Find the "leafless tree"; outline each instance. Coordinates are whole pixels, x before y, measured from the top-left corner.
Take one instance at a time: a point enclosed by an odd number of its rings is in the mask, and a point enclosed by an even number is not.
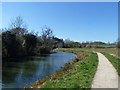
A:
[[[10,30],[11,32],[17,34],[15,35],[19,37],[27,33],[28,31],[27,32],[27,28],[26,24],[24,24],[22,17],[18,16],[19,17],[15,17],[17,18],[11,22],[10,26]]]
[[[53,31],[48,27],[46,26],[43,28],[42,29],[41,42],[44,48],[45,47],[47,50],[48,48],[48,51],[52,50],[53,46],[53,41],[54,43],[53,36]]]
[[[23,28],[25,25],[23,21],[22,17],[18,16],[17,18],[16,16],[16,19],[11,21],[10,28]]]

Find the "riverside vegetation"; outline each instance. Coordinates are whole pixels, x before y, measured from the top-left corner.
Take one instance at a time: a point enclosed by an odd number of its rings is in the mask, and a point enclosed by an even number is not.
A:
[[[55,48],[59,46],[60,47],[62,47],[63,43],[63,40],[58,38],[54,36],[53,37],[53,32],[49,27],[45,26],[42,29],[42,31],[40,35],[37,35],[40,33],[36,32],[38,33],[31,32],[26,28],[22,18],[20,17],[16,17],[15,21],[14,19],[13,21],[10,26],[11,26],[11,27],[7,29],[3,29],[2,32],[1,37],[2,35],[2,58],[4,59],[3,61],[7,60],[9,58],[16,58],[28,56],[35,56],[43,54],[50,54],[53,48]]]
[[[90,52],[80,51],[82,50],[76,49],[57,49],[55,50],[61,51],[74,53],[78,56],[74,58],[71,63],[69,62],[64,65],[64,67],[63,67],[58,71],[52,75],[42,80],[37,80],[37,82],[33,83],[33,88],[37,87],[44,88],[90,88],[92,83],[93,78],[97,69],[98,62],[98,58],[96,53]]]

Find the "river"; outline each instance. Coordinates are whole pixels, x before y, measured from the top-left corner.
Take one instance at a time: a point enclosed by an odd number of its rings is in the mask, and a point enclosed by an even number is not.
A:
[[[61,52],[57,51],[56,53],[45,56],[36,57],[28,58],[24,58],[25,61],[21,60],[21,62],[14,62],[16,61],[9,62],[5,62],[2,67],[2,87],[5,88],[22,88],[28,85],[30,85],[38,79],[43,79],[47,76],[51,75],[52,74],[58,70],[62,67],[65,66],[63,65],[69,61],[70,63],[71,61],[75,56],[76,58],[76,55],[72,53],[65,52]]]

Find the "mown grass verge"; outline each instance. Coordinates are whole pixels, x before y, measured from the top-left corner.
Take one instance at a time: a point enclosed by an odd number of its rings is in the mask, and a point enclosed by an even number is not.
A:
[[[115,68],[118,73],[119,77],[120,75],[120,59],[107,53],[103,52],[101,52],[104,56],[105,54],[105,56],[112,64]]]
[[[64,49],[65,52],[71,52],[77,54],[77,57],[73,59],[74,60],[70,63],[69,61],[67,64],[65,64],[63,68],[62,68],[58,71],[49,77],[45,77],[47,78],[43,80],[38,80],[35,84],[34,82],[33,89],[34,87],[47,88],[91,88],[91,86],[95,73],[97,69],[98,62],[98,58],[96,53],[91,53],[93,52],[86,53],[86,52],[75,49],[74,50],[72,49]],[[62,50],[58,49],[60,50],[58,51],[64,51]]]

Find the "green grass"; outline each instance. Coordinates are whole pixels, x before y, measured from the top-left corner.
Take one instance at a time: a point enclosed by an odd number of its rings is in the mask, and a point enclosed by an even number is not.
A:
[[[73,48],[69,48],[65,50],[64,48],[59,48],[55,50],[68,51],[68,52],[71,51],[69,52],[75,51],[76,52],[81,50],[82,51],[90,52],[94,51],[99,52],[103,52],[115,55],[117,58],[118,56],[118,49],[116,48],[75,48],[77,49]]]
[[[41,87],[42,88],[91,88],[91,86],[95,73],[97,69],[98,61],[98,57],[96,53],[89,52],[89,56],[83,60],[75,63],[70,66],[73,69],[70,69],[70,71],[57,78],[58,79],[48,81],[46,84]],[[70,52],[77,53],[81,51],[82,50],[76,49],[58,49],[61,51]]]
[[[119,76],[120,76],[120,59],[107,53],[103,52],[100,52],[104,55],[105,55],[106,58],[110,61],[117,71]]]
[[[94,51],[107,53],[115,55],[117,58],[118,56],[118,49],[116,48],[106,48],[102,49],[101,47],[101,49],[97,48],[95,49],[91,49]]]

